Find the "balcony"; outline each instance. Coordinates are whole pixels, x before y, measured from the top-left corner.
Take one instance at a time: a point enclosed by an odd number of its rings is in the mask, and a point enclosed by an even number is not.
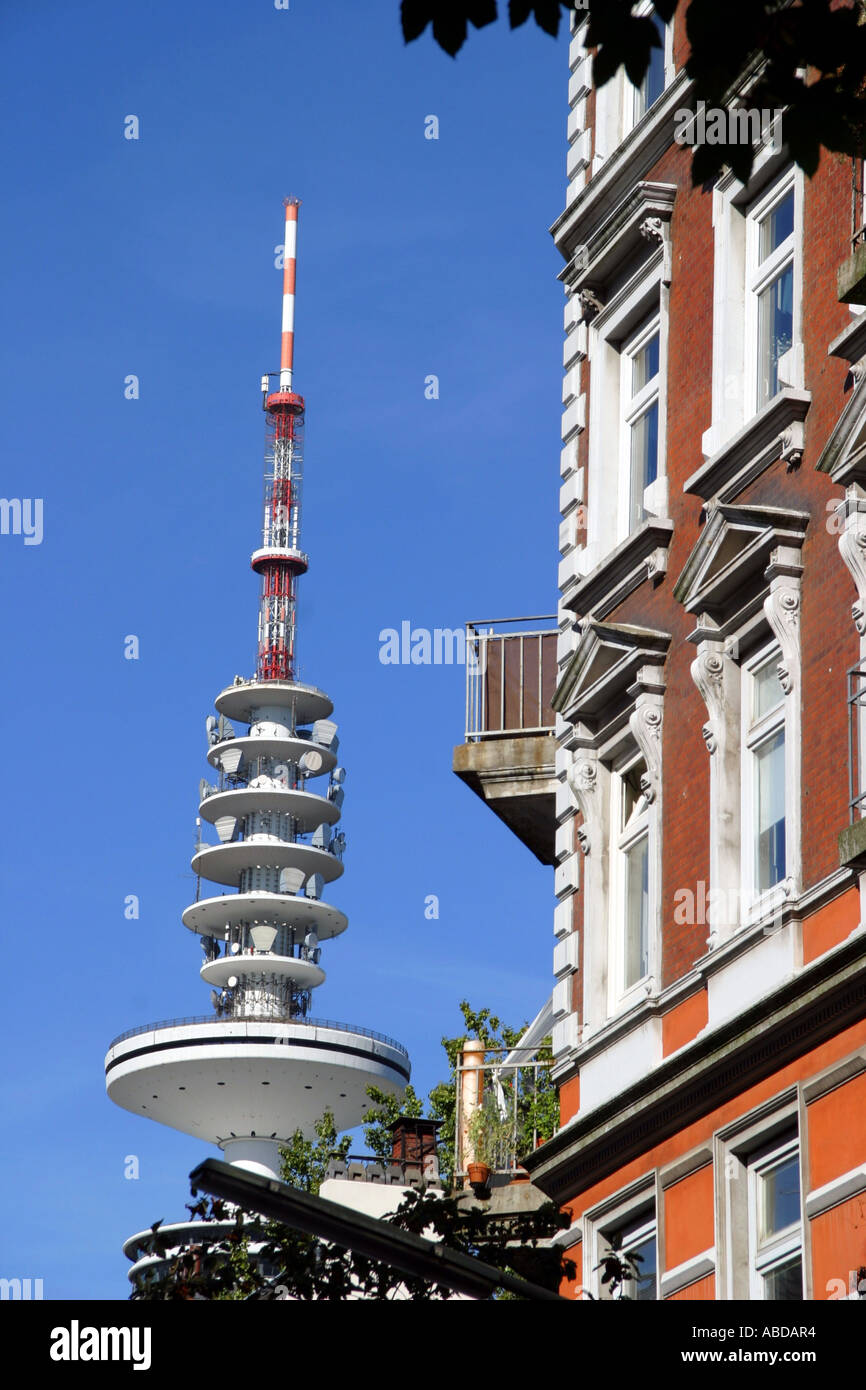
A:
[[[545,865],[554,863],[555,812],[554,715],[551,704],[557,676],[555,615],[531,618],[496,620],[466,624],[466,711],[465,742],[454,749],[453,770]]]
[[[457,1060],[455,1083],[454,1178],[455,1188],[473,1186],[477,1196],[479,1176],[473,1166],[480,1164],[489,1171],[481,1185],[492,1201],[491,1210],[501,1213],[532,1209],[544,1201],[541,1192],[525,1183],[524,1158],[555,1133],[559,1122],[558,1092],[550,1077],[552,1060],[549,1040],[511,1048],[487,1048],[478,1040],[468,1040]]]

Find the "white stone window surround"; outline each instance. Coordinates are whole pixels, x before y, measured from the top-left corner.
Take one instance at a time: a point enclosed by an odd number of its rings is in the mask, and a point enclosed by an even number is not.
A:
[[[765,601],[766,622],[754,618],[748,627],[731,635],[723,644],[702,641],[692,674],[707,704],[710,720],[703,733],[711,759],[709,920],[707,946],[712,951],[742,929],[762,923],[769,929],[778,924],[783,906],[797,902],[802,890],[800,774],[801,752],[799,617],[800,588],[799,574],[769,592]],[[784,728],[786,876],[778,884],[760,893],[756,887],[754,864],[754,746],[769,732],[760,726],[757,735],[749,735],[749,713],[752,670],[763,663],[772,651],[779,654],[784,696],[772,728]],[[738,659],[747,643],[757,639],[761,646]],[[767,641],[773,632],[785,639],[785,647]]]
[[[658,1175],[654,1172],[639,1179],[588,1210],[582,1218],[583,1237],[582,1248],[584,1264],[583,1283],[596,1299],[605,1299],[606,1292],[601,1283],[602,1270],[596,1268],[609,1248],[607,1239],[614,1231],[630,1230],[629,1246],[653,1233],[656,1238],[656,1294],[658,1298],[658,1273],[660,1266],[660,1247],[658,1213],[661,1209]]]
[[[781,907],[796,903],[802,892],[800,775],[801,763],[801,696],[800,615],[801,549],[809,514],[775,508],[710,506],[706,526],[675,587],[675,595],[699,620],[690,638],[698,647],[691,674],[707,707],[708,719],[702,731],[710,756],[710,914],[707,948],[712,951],[744,928],[762,922],[776,926]],[[743,762],[743,688],[750,666],[762,658],[772,637],[779,649],[779,675],[784,695],[785,757],[786,878],[778,888],[756,897],[752,891],[752,871],[744,861],[751,838],[745,821]]]
[[[662,792],[661,758],[664,698],[663,662],[669,639],[666,635],[587,621],[573,663],[573,689],[568,671],[563,679],[563,713],[574,728],[568,743],[575,756],[566,776],[584,820],[576,834],[585,858],[583,881],[584,909],[583,1042],[604,1026],[610,1018],[634,1008],[659,992],[661,975],[661,862]],[[615,778],[642,757],[645,768],[640,785],[646,801],[646,826],[648,841],[648,970],[646,976],[627,991],[622,986],[621,944],[623,923],[618,885],[620,862],[612,818],[617,801]]]
[[[805,177],[797,166],[790,166],[785,151],[776,152],[768,142],[758,148],[752,178],[746,187],[728,171],[717,183],[713,191],[714,258],[713,313],[712,421],[701,442],[706,460],[718,453],[757,414],[757,289],[761,284],[756,263],[758,223],[792,188],[794,193],[793,275],[793,346],[779,361],[779,386],[801,391],[804,385],[802,306],[802,238]]]
[[[763,1289],[757,1289],[756,1247],[752,1183],[754,1167],[781,1146],[792,1145],[798,1150],[800,1159],[800,1197],[802,1210],[803,1195],[807,1190],[805,1155],[797,1137],[801,1129],[803,1104],[796,1087],[791,1087],[718,1131],[713,1138],[714,1154],[717,1262],[717,1300],[749,1300],[763,1298]],[[791,1248],[805,1246],[803,1223],[794,1235]],[[808,1284],[809,1261],[805,1248],[803,1262]]]
[[[651,316],[657,316],[659,336],[658,405],[658,458],[656,482],[647,491],[646,501],[650,514],[667,519],[666,429],[668,330],[667,295],[663,293],[664,249],[660,246],[628,283],[611,300],[591,322],[588,337],[591,391],[587,469],[587,541],[580,558],[581,572],[586,575],[629,534],[628,495],[630,432],[626,425],[623,397],[623,346],[638,327]],[[610,487],[610,461],[613,456],[619,460],[619,478],[617,488]]]

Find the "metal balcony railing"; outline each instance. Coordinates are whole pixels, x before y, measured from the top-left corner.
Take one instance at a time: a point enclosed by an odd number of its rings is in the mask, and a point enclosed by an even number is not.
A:
[[[550,704],[556,684],[557,674],[556,646],[558,637],[555,615],[466,623],[466,742],[473,742],[495,737],[553,733],[555,716]],[[544,628],[527,625],[542,623],[550,625]]]
[[[547,1081],[553,1059],[547,1046],[541,1051],[537,1045],[530,1048],[488,1049],[483,1063],[457,1061],[455,1082],[455,1178],[466,1176],[466,1159],[484,1162],[496,1173],[512,1174],[520,1170],[520,1159],[550,1135],[550,1105],[556,1107],[555,1094]],[[467,1079],[473,1103],[467,1110]],[[525,1061],[512,1061],[516,1053],[526,1053]]]
[[[197,1016],[188,1016],[145,1024],[128,1030],[114,1038],[109,1049],[132,1037],[149,1032],[174,1027],[193,1025],[209,1025],[223,1027],[238,1023],[270,1024],[288,1022],[295,1026],[310,1028],[324,1028],[359,1035],[394,1048],[408,1060],[408,1052],[399,1042],[388,1036],[360,1026],[325,1019],[308,1017],[304,1019],[293,1018],[288,1020],[235,1016],[223,1018],[210,1014]]]

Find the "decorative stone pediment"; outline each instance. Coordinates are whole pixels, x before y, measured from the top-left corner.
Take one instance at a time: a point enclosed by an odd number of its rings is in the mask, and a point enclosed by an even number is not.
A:
[[[661,245],[665,253],[665,271],[663,278],[667,284],[670,278],[669,255],[667,251],[669,224],[677,192],[676,185],[643,181],[634,186],[623,200],[590,236],[560,276],[571,293],[584,294],[590,290],[604,304],[609,286],[618,278],[626,264],[637,254],[646,254],[648,246]]]
[[[603,725],[615,722],[618,714],[625,723],[634,707],[634,699],[641,690],[656,688],[661,684],[661,672],[671,639],[670,634],[632,626],[599,622],[589,619],[583,625],[579,643],[553,697],[552,705],[569,723],[581,722],[589,731],[598,732]]]
[[[675,585],[674,595],[687,611],[707,614],[721,627],[728,616],[741,608],[746,593],[757,581],[765,588],[765,573],[775,551],[782,547],[800,550],[810,514],[776,507],[740,506],[718,503],[708,505],[706,524]]]
[[[843,486],[854,484],[866,487],[866,369],[866,358],[851,366],[856,385],[816,464],[816,470],[828,474],[832,481]]]

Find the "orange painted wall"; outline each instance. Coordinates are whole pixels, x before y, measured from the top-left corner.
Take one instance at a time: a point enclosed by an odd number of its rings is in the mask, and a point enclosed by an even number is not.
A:
[[[708,1022],[708,993],[704,987],[662,1016],[662,1032],[663,1056],[667,1056],[695,1038]]]
[[[711,1274],[672,1295],[666,1301],[713,1301],[715,1297],[715,1276]]]
[[[842,1280],[846,1293],[849,1285],[849,1272],[866,1265],[866,1194],[861,1194],[812,1219],[811,1226],[813,1281],[813,1296],[815,1300],[826,1300],[834,1293],[840,1293],[839,1286],[830,1282]]]
[[[669,1270],[715,1245],[713,1167],[710,1162],[699,1170],[682,1179],[667,1189],[664,1194],[664,1269]]]
[[[813,1102],[808,1108],[810,1183],[813,1190],[822,1186],[866,1161],[866,1073],[862,1073]]]
[[[578,1074],[564,1083],[559,1092],[560,1114],[560,1124],[564,1125],[578,1112],[580,1103],[580,1079]]]
[[[582,1289],[582,1242],[579,1241],[564,1252],[564,1258],[571,1261],[575,1267],[573,1278],[564,1278],[560,1283],[558,1291],[562,1296],[573,1300],[577,1299]]]
[[[807,964],[844,940],[859,923],[860,916],[859,889],[855,886],[803,921],[803,961]]]

